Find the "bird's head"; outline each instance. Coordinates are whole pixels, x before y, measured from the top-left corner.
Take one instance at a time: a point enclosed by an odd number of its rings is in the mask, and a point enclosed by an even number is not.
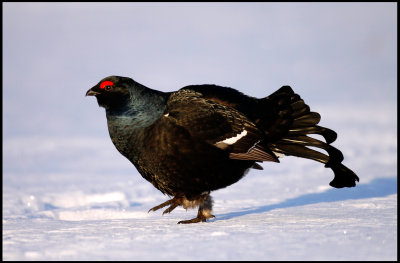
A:
[[[122,107],[130,100],[131,94],[131,89],[135,86],[135,82],[130,78],[126,77],[114,76],[110,76],[103,79],[96,85],[90,89],[86,92],[86,96],[96,96],[99,106],[103,107],[106,109],[111,109],[115,108]]]

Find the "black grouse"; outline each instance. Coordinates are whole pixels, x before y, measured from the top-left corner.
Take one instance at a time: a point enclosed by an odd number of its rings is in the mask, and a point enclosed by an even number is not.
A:
[[[211,191],[226,187],[240,180],[250,168],[263,169],[258,163],[263,161],[278,162],[280,156],[295,156],[314,160],[322,163],[334,171],[334,179],[329,183],[333,188],[354,187],[359,179],[355,173],[342,164],[343,158],[342,152],[329,144],[336,140],[337,134],[333,130],[319,126],[320,114],[311,111],[308,105],[288,86],[284,86],[267,97],[259,99],[245,95],[235,89],[213,85],[195,85],[187,86],[175,92],[162,92],[148,88],[130,78],[117,76],[109,76],[87,91],[86,96],[96,96],[99,106],[105,107],[109,133],[112,141],[119,152],[132,162],[142,176],[163,193],[172,198],[148,211],[154,211],[169,206],[162,214],[169,213],[179,205],[186,209],[199,207],[197,217],[190,220],[185,220],[177,223],[190,223],[203,222],[213,217]],[[325,141],[306,136],[310,134],[320,134]],[[323,149],[327,154],[308,147]]]

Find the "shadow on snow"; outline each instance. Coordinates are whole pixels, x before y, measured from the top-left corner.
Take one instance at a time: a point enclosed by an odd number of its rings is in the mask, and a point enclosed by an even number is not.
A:
[[[234,212],[224,214],[216,215],[216,221],[221,220],[225,220],[245,215],[267,212],[275,209],[293,207],[301,206],[326,202],[332,202],[349,200],[354,199],[373,198],[386,196],[397,193],[397,178],[379,178],[374,180],[367,184],[360,184],[353,188],[343,188],[341,189],[333,188],[321,193],[306,194],[301,196],[286,200],[280,203],[250,208],[244,211]]]

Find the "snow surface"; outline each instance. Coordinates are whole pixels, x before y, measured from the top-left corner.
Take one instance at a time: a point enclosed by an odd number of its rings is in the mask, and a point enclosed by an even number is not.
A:
[[[98,3],[86,2],[64,3],[4,2],[3,7],[3,221],[3,260],[14,260],[298,260],[396,260],[397,253],[397,3]],[[170,92],[191,84],[215,84],[232,87],[252,96],[259,97],[269,95],[283,85],[290,85],[312,109],[322,114],[321,125],[334,129],[340,135],[334,145],[344,152],[344,162],[360,176],[360,185],[350,189],[333,189],[328,185],[334,174],[319,163],[292,157],[283,158],[280,163],[263,163],[264,171],[253,170],[243,179],[230,187],[213,192],[215,219],[205,223],[190,225],[177,225],[177,221],[193,218],[197,211],[178,208],[170,214],[162,216],[162,211],[147,213],[149,209],[168,199],[140,176],[130,162],[118,153],[108,136],[104,110],[97,107],[96,99],[83,97],[87,90],[103,78],[112,74],[129,77],[151,88]]]
[[[178,225],[177,221],[194,217],[197,211],[178,208],[170,214],[162,216],[161,211],[146,213],[149,209],[167,199],[140,176],[132,165],[117,152],[107,136],[79,137],[24,136],[7,138],[3,144],[3,260],[397,260],[397,150],[396,105],[389,104],[373,107],[360,105],[335,107],[327,105],[312,108],[322,114],[321,124],[338,131],[338,138],[334,145],[343,151],[345,158],[344,162],[360,176],[360,182],[355,188],[335,189],[328,186],[333,174],[319,163],[292,157],[283,157],[280,164],[263,162],[264,171],[253,170],[243,179],[230,187],[213,192],[215,219],[200,224]]]

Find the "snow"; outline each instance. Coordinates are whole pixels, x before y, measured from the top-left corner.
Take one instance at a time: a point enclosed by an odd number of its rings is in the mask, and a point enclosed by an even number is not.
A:
[[[3,200],[2,204],[3,260],[319,260],[397,260],[397,3],[139,3],[19,3],[5,2],[3,6]],[[100,80],[109,75],[127,76],[151,88],[164,91],[173,91],[190,84],[215,84],[232,87],[254,97],[265,97],[284,85],[290,85],[313,110],[322,114],[321,125],[337,131],[338,139],[332,144],[343,152],[345,164],[361,178],[356,188],[335,189],[328,186],[334,174],[319,163],[292,157],[282,157],[279,163],[262,163],[264,170],[252,170],[241,180],[232,186],[213,192],[215,218],[205,223],[182,225],[178,221],[194,218],[196,211],[178,208],[162,217],[162,211],[147,213],[149,209],[168,199],[141,177],[131,163],[116,150],[108,135],[104,109],[99,108],[94,98],[84,97],[85,93]]]
[[[197,211],[178,208],[162,217],[162,211],[146,212],[167,198],[142,179],[133,166],[116,151],[107,137],[17,137],[4,140],[3,211],[3,260],[397,260],[397,147],[395,106],[386,105],[372,110],[367,107],[352,108],[344,106],[339,109],[325,105],[316,108],[322,114],[322,123],[335,129],[339,135],[334,145],[344,151],[345,163],[359,175],[360,181],[356,188],[337,189],[329,187],[328,183],[332,178],[333,173],[318,163],[293,157],[283,157],[280,164],[263,162],[263,170],[253,170],[240,181],[232,186],[213,192],[215,218],[206,223],[178,225],[178,221],[194,217]]]

